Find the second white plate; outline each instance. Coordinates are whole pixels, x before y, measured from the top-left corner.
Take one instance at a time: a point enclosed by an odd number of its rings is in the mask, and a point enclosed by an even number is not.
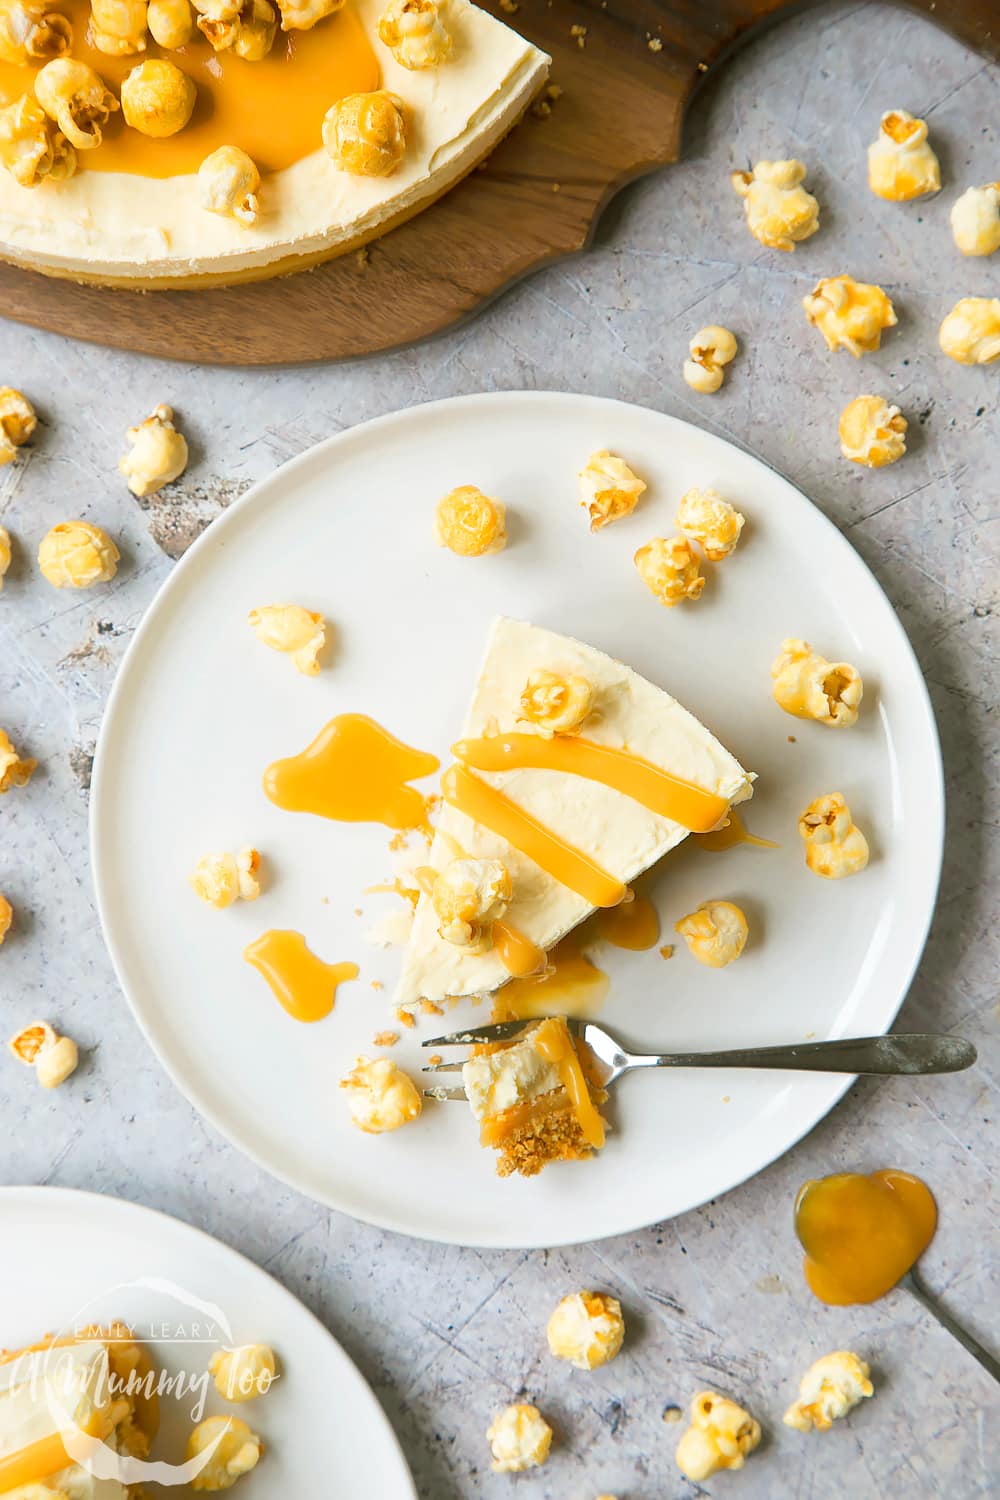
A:
[[[0,1226],[4,1273],[0,1281],[0,1347],[21,1348],[51,1334],[69,1334],[94,1323],[126,1322],[148,1348],[154,1368],[174,1383],[160,1395],[160,1431],[151,1458],[175,1467],[183,1462],[188,1434],[202,1414],[240,1416],[263,1438],[265,1453],[256,1469],[239,1484],[245,1500],[287,1495],[298,1500],[328,1500],[328,1495],[378,1496],[380,1500],[416,1500],[416,1492],[391,1426],[360,1373],[323,1325],[285,1289],[250,1261],[191,1226],[143,1207],[100,1195],[46,1187],[1,1187]],[[223,1402],[206,1378],[213,1349],[250,1342],[270,1342],[278,1355],[278,1378],[268,1394],[237,1407]],[[158,1496],[181,1492],[156,1485]]]
[[[393,1024],[388,1004],[399,956],[369,948],[363,937],[389,898],[362,895],[390,872],[386,830],[283,814],[263,797],[260,775],[271,759],[297,751],[337,712],[365,711],[407,742],[442,757],[459,731],[491,617],[503,612],[578,636],[624,660],[678,697],[761,779],[747,821],[782,848],[713,854],[686,846],[665,862],[652,888],[666,927],[706,898],[729,897],[746,908],[753,934],[743,958],[725,972],[699,968],[680,943],[674,958],[601,951],[613,988],[602,1018],[650,1049],[734,1046],[883,1031],[893,1020],[924,946],[940,870],[944,806],[937,735],[921,674],[893,610],[865,565],[827,519],[781,476],[718,438],[650,410],[569,394],[517,393],[465,398],[414,408],[343,433],[281,469],[221,517],[182,561],[147,614],[121,669],[104,722],[93,782],[92,845],[101,920],[123,987],[152,1046],[179,1086],[218,1128],[275,1174],[329,1205],[387,1227],[443,1241],[492,1246],[543,1246],[609,1236],[674,1215],[721,1193],[769,1163],[821,1118],[845,1089],[843,1078],[693,1072],[626,1079],[615,1092],[612,1139],[593,1164],[549,1169],[534,1181],[499,1181],[462,1105],[429,1105],[418,1124],[389,1137],[365,1137],[350,1125],[337,1082],[376,1032]],[[749,519],[738,553],[713,569],[700,602],[667,612],[645,591],[630,561],[637,545],[672,530],[678,498],[692,485],[718,487]],[[296,927],[323,958],[359,962],[362,980],[342,988],[334,1014],[318,1026],[299,1026],[281,1011],[240,951],[266,927]],[[789,634],[859,665],[867,687],[860,723],[846,734],[787,718],[771,700],[769,664]],[[840,789],[871,840],[872,863],[862,877],[829,884],[806,873],[795,821],[813,796]],[[508,503],[510,545],[496,557],[462,560],[434,547],[430,522],[437,497],[459,483],[474,483]],[[333,625],[334,649],[319,678],[307,679],[258,643],[245,620],[251,607],[288,600],[322,611]],[[576,504],[576,471],[599,446],[621,452],[650,485],[633,516],[595,536]],[[185,877],[203,852],[251,843],[268,858],[269,888],[259,902],[214,913],[194,898]],[[404,1037],[392,1054],[403,1067],[420,1068],[419,1039],[478,1014],[464,1006]]]

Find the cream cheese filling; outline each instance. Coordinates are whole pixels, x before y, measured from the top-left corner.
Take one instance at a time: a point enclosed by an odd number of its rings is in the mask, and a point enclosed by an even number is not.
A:
[[[751,797],[753,778],[698,720],[665,692],[623,664],[586,644],[527,623],[501,618],[494,623],[462,736],[466,738],[524,729],[517,719],[520,696],[530,672],[540,669],[585,677],[594,691],[596,711],[585,727],[588,740],[623,749],[734,804]],[[686,827],[650,811],[630,797],[601,784],[556,771],[533,769],[477,773],[561,838],[626,884],[689,836]],[[590,904],[500,838],[447,803],[442,809],[427,863],[439,871],[455,856],[456,846],[472,858],[500,858],[511,875],[514,896],[503,920],[545,951],[594,911]],[[494,949],[480,953],[457,947],[438,936],[438,918],[428,897],[420,897],[395,998],[400,1004],[496,991],[509,977]]]
[[[377,37],[377,23],[386,0],[352,0],[379,61],[383,88],[399,95],[407,105],[410,121],[406,157],[389,178],[365,178],[339,171],[319,144],[314,153],[262,179],[260,216],[252,228],[205,211],[200,205],[196,175],[157,178],[87,170],[85,157],[78,173],[66,182],[21,188],[9,173],[0,169],[0,257],[55,270],[142,280],[165,276],[247,271],[295,256],[309,257],[359,242],[442,192],[485,155],[523,111],[546,76],[549,59],[519,35],[466,0],[448,0],[447,23],[455,39],[452,59],[438,67],[415,72],[401,67]]]
[[[526,1102],[558,1089],[563,1085],[559,1068],[540,1054],[528,1038],[496,1053],[473,1056],[462,1067],[463,1082],[474,1117],[480,1121],[489,1116],[496,1116],[520,1103]]]
[[[5,1463],[34,1448],[39,1452],[47,1440],[57,1437],[66,1417],[86,1433],[95,1406],[104,1404],[109,1395],[109,1361],[105,1344],[90,1340],[14,1356],[0,1366],[0,1494],[5,1493],[3,1473]],[[96,1478],[75,1462],[61,1469],[34,1476],[37,1481],[76,1500],[125,1500],[126,1487],[116,1480]]]

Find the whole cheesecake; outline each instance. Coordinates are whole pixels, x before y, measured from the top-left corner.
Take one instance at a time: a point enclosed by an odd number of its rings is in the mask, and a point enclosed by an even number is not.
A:
[[[523,113],[547,77],[549,59],[513,30],[464,0],[220,0],[0,0],[0,258],[51,275],[134,289],[220,285],[293,272],[361,246],[430,204],[485,158]]]

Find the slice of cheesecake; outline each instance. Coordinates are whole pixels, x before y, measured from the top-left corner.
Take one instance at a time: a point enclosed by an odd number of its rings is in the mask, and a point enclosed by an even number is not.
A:
[[[395,998],[398,1004],[494,992],[514,974],[526,972],[525,955],[545,953],[596,909],[627,898],[627,884],[694,832],[705,832],[723,822],[730,806],[751,797],[753,778],[699,721],[667,693],[622,663],[588,645],[531,624],[501,617],[494,622],[460,742],[454,747],[458,764],[441,778],[445,800],[432,843]],[[462,944],[462,921],[441,921],[446,904],[433,898],[434,879],[447,869],[450,880],[493,881],[500,866],[509,878],[501,921],[486,924]],[[552,734],[530,718],[529,678],[538,683],[538,674],[568,686],[561,701],[586,700],[580,721]],[[550,722],[560,723],[557,703]]]
[[[605,1143],[605,1123],[598,1110],[608,1095],[586,1076],[583,1063],[563,1018],[547,1018],[510,1045],[480,1048],[463,1066],[463,1082],[474,1117],[480,1124],[480,1144],[497,1152],[497,1174],[532,1176],[553,1161],[586,1160]]]
[[[105,1329],[93,1328],[73,1337],[45,1340],[29,1348],[0,1354],[0,1495],[49,1494],[71,1496],[73,1500],[129,1500],[130,1486],[106,1471],[116,1468],[114,1454],[145,1458],[158,1423],[157,1399],[141,1385],[152,1366],[126,1326],[116,1323]],[[96,1450],[102,1447],[111,1451],[99,1461]]]

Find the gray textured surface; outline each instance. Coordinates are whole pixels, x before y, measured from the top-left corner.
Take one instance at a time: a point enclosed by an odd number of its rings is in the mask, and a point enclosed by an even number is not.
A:
[[[924,1174],[941,1202],[941,1227],[924,1264],[930,1286],[985,1340],[1000,1347],[993,1170],[996,1096],[996,758],[997,370],[962,370],[937,353],[936,324],[958,296],[1000,288],[1000,259],[964,263],[951,244],[946,213],[957,190],[1000,176],[1000,74],[922,21],[879,5],[819,9],[770,33],[741,54],[693,108],[685,163],[627,191],[609,212],[592,253],[527,282],[467,328],[413,352],[347,367],[248,373],[167,366],[0,324],[1,376],[28,391],[43,417],[35,447],[0,475],[0,517],[20,546],[0,604],[0,721],[43,765],[30,787],[0,806],[0,884],[18,908],[18,927],[0,956],[2,1028],[48,1013],[88,1048],[79,1076],[52,1098],[8,1071],[0,1095],[2,1180],[77,1186],[137,1199],[196,1223],[260,1261],[321,1315],[373,1382],[404,1442],[424,1500],[511,1493],[588,1500],[604,1491],[631,1500],[693,1495],[671,1463],[678,1428],[661,1424],[661,1409],[708,1383],[746,1400],[765,1425],[765,1443],[743,1473],[709,1482],[706,1492],[746,1497],[972,1497],[1000,1490],[996,1429],[1000,1392],[902,1292],[866,1309],[824,1310],[805,1291],[789,1223],[793,1191],[810,1174],[896,1163]],[[553,1254],[464,1252],[400,1240],[324,1211],[272,1182],[204,1126],[159,1070],[117,990],[97,925],[87,866],[87,773],[103,701],[140,614],[192,535],[248,484],[331,431],[411,402],[468,391],[529,385],[617,395],[710,425],[788,473],[848,533],[893,599],[920,657],[939,716],[948,782],[949,823],[943,892],[929,947],[902,1019],[913,1028],[951,1028],[976,1040],[981,1065],[953,1080],[859,1084],[807,1141],[753,1182],[675,1223],[591,1247]],[[752,158],[802,155],[823,208],[822,232],[792,256],[760,251],[746,232],[726,174]],[[945,192],[924,206],[879,205],[864,188],[863,150],[883,109],[900,104],[928,117],[945,172]],[[848,269],[891,290],[901,324],[863,364],[826,354],[798,305],[815,278]],[[799,1373],[818,1353],[851,1345],[871,1359],[880,1394],[828,1437],[802,1438],[779,1424]],[[557,1296],[585,1284],[620,1294],[631,1330],[624,1354],[590,1377],[548,1359],[542,1329]],[[76,598],[53,595],[28,562],[44,528],[76,513],[103,523],[120,539],[124,565],[111,588]],[[163,399],[175,403],[193,447],[186,478],[142,510],[114,474],[126,427]],[[910,419],[910,453],[894,468],[870,475],[838,458],[835,417],[849,396],[868,389],[894,396]],[[487,1475],[483,1434],[493,1410],[526,1389],[557,1425],[558,1446],[544,1471],[512,1481]],[[678,376],[687,337],[706,320],[731,325],[745,349],[720,397],[693,398]]]

